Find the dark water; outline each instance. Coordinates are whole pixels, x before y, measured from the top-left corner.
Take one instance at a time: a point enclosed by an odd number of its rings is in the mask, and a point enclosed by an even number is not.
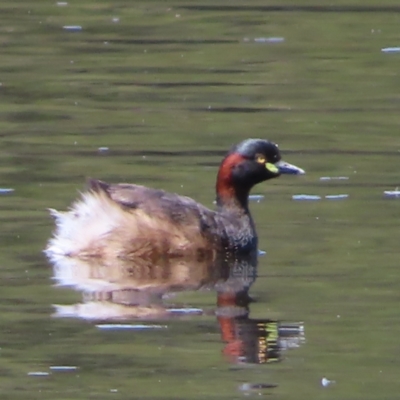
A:
[[[384,197],[384,192],[399,186],[400,118],[399,76],[400,54],[381,49],[400,46],[398,31],[400,8],[396,2],[296,2],[187,2],[69,1],[65,7],[54,2],[20,1],[3,1],[0,5],[0,141],[1,188],[14,188],[13,192],[0,194],[1,245],[0,332],[0,392],[3,399],[137,399],[184,399],[260,397],[294,399],[396,399],[400,390],[398,287],[398,222],[399,200]],[[124,323],[157,325],[151,329],[104,330],[95,325],[108,324],[128,301],[122,291],[114,308],[99,320],[79,318],[75,304],[109,305],[111,297],[54,286],[53,271],[42,252],[54,226],[45,208],[65,209],[83,188],[88,176],[119,182],[135,182],[188,195],[212,208],[216,170],[220,159],[230,145],[250,136],[268,138],[278,143],[285,158],[308,171],[304,177],[286,177],[258,186],[254,193],[265,197],[252,205],[262,248],[268,254],[258,260],[256,281],[254,268],[238,268],[249,273],[243,282],[256,302],[240,306],[239,314],[223,314],[236,334],[228,339],[217,307],[218,296],[214,290],[184,291],[153,306],[154,315],[137,317],[131,307]],[[263,341],[264,330],[279,333],[275,320],[282,328],[291,322],[304,324],[305,340],[279,353],[280,362],[256,364],[260,359],[237,360],[226,348],[235,349],[238,340],[253,346],[274,345]],[[321,196],[319,201],[294,201],[291,196],[301,194]],[[167,308],[193,309],[186,315],[164,315]],[[55,318],[55,311],[69,310],[70,318]],[[348,194],[343,200],[328,200],[326,195]],[[73,32],[62,27],[80,24],[82,31]],[[55,366],[74,366],[72,370],[51,370]],[[98,309],[90,308],[84,316],[93,317]],[[349,179],[319,180],[323,177],[342,177]],[[29,372],[46,372],[44,376],[30,376]],[[323,378],[336,382],[323,387]]]

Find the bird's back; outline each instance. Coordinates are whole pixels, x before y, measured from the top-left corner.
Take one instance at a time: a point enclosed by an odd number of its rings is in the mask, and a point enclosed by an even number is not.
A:
[[[62,213],[52,210],[57,226],[54,238],[50,240],[47,252],[50,256],[59,255],[84,258],[95,257],[111,263],[114,258],[155,260],[162,256],[173,257],[188,256],[207,257],[221,246],[221,232],[215,212],[186,197],[137,185],[126,184],[110,185],[102,181],[90,180],[89,191],[83,194],[81,199],[74,203],[68,212]]]

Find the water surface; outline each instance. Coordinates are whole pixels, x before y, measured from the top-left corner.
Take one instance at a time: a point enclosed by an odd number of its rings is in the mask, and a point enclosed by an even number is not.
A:
[[[22,1],[3,1],[0,6],[0,122],[1,134],[0,167],[1,185],[0,199],[1,241],[0,386],[3,398],[18,399],[114,399],[141,398],[164,399],[241,398],[245,395],[287,399],[332,398],[360,399],[397,398],[400,390],[398,291],[398,198],[384,198],[384,192],[399,187],[400,120],[398,82],[400,54],[381,52],[385,48],[399,46],[398,26],[400,8],[396,2],[334,1],[322,6],[319,2],[231,2],[219,5],[214,2],[70,1],[66,4]],[[307,170],[305,177],[284,177],[258,186],[252,193],[265,197],[251,205],[260,238],[260,248],[268,253],[258,261],[257,274],[249,293],[257,301],[249,305],[249,319],[304,323],[305,344],[282,352],[280,362],[260,364],[233,362],[224,355],[225,341],[216,314],[217,296],[214,290],[190,291],[165,299],[171,308],[195,308],[204,312],[140,322],[131,316],[122,323],[168,326],[164,329],[130,330],[104,330],[95,326],[117,321],[54,317],[55,305],[72,305],[83,301],[81,292],[54,286],[52,269],[42,252],[54,226],[45,208],[65,209],[84,187],[87,176],[117,182],[136,182],[190,196],[213,208],[215,172],[225,151],[233,144],[248,137],[262,137],[278,142],[285,159]],[[317,201],[293,201],[292,196],[302,194],[322,197]],[[347,198],[329,201],[325,196],[348,194]],[[320,382],[323,378],[337,382],[324,387]],[[75,32],[62,27],[77,25],[83,28]],[[326,177],[349,177],[345,180],[319,180]]]

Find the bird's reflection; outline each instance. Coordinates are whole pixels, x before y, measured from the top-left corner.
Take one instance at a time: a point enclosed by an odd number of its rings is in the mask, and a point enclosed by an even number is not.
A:
[[[145,320],[155,320],[175,318],[185,315],[208,314],[215,315],[219,324],[224,345],[224,353],[231,362],[262,363],[280,360],[282,350],[299,346],[304,340],[304,331],[302,323],[287,323],[266,319],[253,319],[249,317],[251,300],[248,293],[257,276],[257,252],[242,256],[232,253],[219,254],[210,252],[209,254],[199,254],[194,258],[187,259],[180,257],[146,261],[117,260],[113,265],[103,265],[96,258],[84,259],[53,255],[51,259],[55,280],[59,286],[68,286],[83,293],[82,302],[72,305],[55,305],[55,316],[81,318],[98,321]],[[212,289],[216,291],[217,297],[216,309],[206,310],[198,308],[177,308],[166,304],[164,300],[172,293],[190,290],[201,290]]]

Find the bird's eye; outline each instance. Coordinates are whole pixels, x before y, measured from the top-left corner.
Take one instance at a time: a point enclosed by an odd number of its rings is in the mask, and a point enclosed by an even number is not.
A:
[[[266,158],[265,156],[261,154],[257,154],[255,158],[256,162],[261,164],[265,164],[266,162]]]

